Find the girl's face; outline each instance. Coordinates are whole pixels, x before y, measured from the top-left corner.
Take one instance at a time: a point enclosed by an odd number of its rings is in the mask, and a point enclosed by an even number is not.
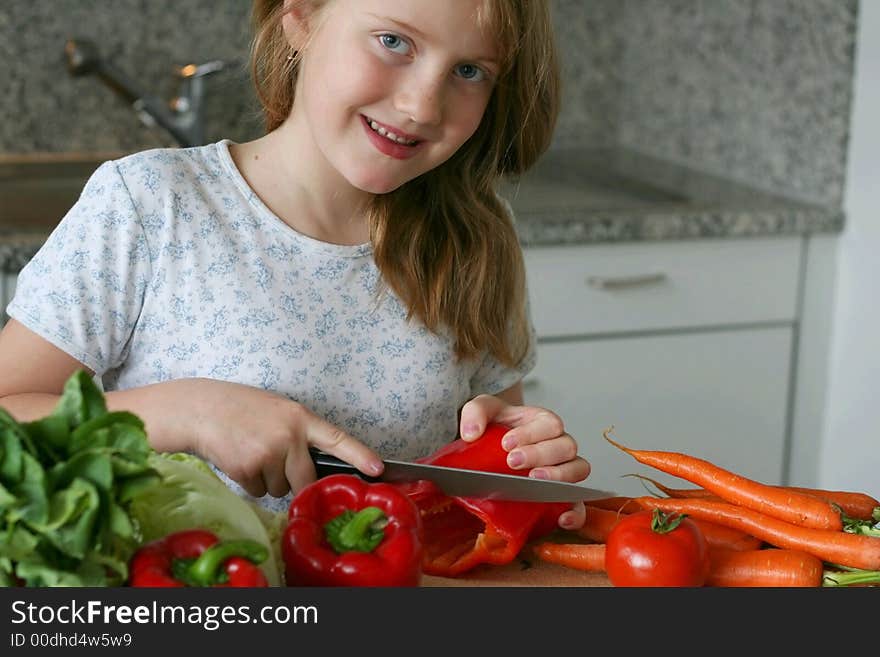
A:
[[[477,130],[491,95],[498,70],[495,47],[478,26],[477,13],[484,0],[332,0],[309,25],[313,32],[302,62],[294,107],[294,119],[305,119],[319,153],[354,187],[374,194],[387,193],[446,161]]]

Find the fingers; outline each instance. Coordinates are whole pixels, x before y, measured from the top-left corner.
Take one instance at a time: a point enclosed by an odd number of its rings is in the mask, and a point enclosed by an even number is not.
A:
[[[315,481],[316,475],[314,464],[308,453],[302,454],[297,450],[290,450],[287,455],[284,468],[285,482],[289,486],[289,490],[295,494],[299,492],[302,488]]]
[[[575,530],[580,528],[584,525],[586,518],[586,505],[582,502],[578,502],[574,504],[572,509],[561,514],[558,519],[558,524],[562,529]]]
[[[501,416],[506,408],[522,408],[509,406],[506,402],[495,396],[483,394],[472,399],[463,405],[460,418],[459,434],[464,441],[473,441],[484,433],[487,423],[494,420],[501,423],[505,423]]]
[[[489,422],[496,422],[511,427],[502,440],[502,445],[509,453],[507,459],[509,467],[518,470],[529,470],[529,476],[560,481],[573,482],[583,481],[590,473],[590,463],[577,455],[578,446],[573,437],[566,433],[562,419],[552,411],[539,407],[511,405],[498,397],[490,395],[479,395],[462,406],[460,425],[460,435],[465,440],[473,440],[481,436]],[[576,513],[570,518],[576,522],[579,517]]]
[[[508,450],[507,462],[510,467],[517,470],[534,469],[529,475],[539,478],[566,481],[578,481],[587,476],[589,469],[588,463],[577,455],[577,444],[571,436],[565,433],[557,437],[530,444],[517,435],[511,438],[509,434],[502,439],[502,446]]]
[[[486,425],[490,422],[496,422],[513,428],[529,424],[536,423],[530,433],[535,434],[543,433],[545,438],[549,435],[560,435],[563,430],[563,424],[558,415],[546,409],[540,407],[512,405],[500,398],[492,395],[483,394],[472,399],[462,406],[460,425],[460,434],[462,438],[469,441],[477,438],[485,431]]]
[[[375,476],[381,473],[384,467],[382,460],[372,449],[335,426],[304,409],[302,410],[310,416],[306,429],[306,437],[309,444],[323,451],[339,458],[353,465],[364,474],[371,476]],[[312,479],[314,479],[314,472],[312,467]],[[306,456],[311,466],[311,459]]]
[[[243,442],[237,445],[236,453],[226,455],[226,471],[250,496],[259,497],[269,494],[275,497],[282,497],[292,490],[295,494],[316,479],[315,466],[308,452],[310,445],[350,463],[363,473],[372,476],[380,474],[384,464],[375,452],[362,443],[301,405],[294,402],[284,405],[284,412],[277,416],[271,428],[260,433],[264,440]]]
[[[257,498],[262,497],[267,493],[267,488],[262,478],[249,478],[247,479],[239,479],[235,481],[250,495]]]
[[[555,465],[543,465],[530,469],[528,476],[536,478],[573,483],[582,481],[588,477],[591,470],[589,462],[581,457],[577,457],[571,461]]]

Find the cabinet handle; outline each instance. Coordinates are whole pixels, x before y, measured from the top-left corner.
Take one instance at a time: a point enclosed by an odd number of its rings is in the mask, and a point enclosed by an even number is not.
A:
[[[661,272],[638,275],[615,277],[605,277],[591,276],[587,278],[586,282],[591,287],[602,290],[615,290],[653,285],[663,282],[667,279],[667,275]]]

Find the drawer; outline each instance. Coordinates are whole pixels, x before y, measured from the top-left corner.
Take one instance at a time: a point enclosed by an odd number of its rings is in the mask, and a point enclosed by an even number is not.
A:
[[[539,337],[569,336],[777,322],[793,322],[796,315],[801,246],[800,237],[746,240],[707,240],[534,247],[524,249],[533,320]]]

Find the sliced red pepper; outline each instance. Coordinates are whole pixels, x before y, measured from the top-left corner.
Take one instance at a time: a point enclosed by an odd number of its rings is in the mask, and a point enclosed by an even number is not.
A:
[[[146,544],[136,551],[130,562],[129,585],[135,587],[268,587],[268,582],[258,565],[268,557],[268,549],[263,545],[251,540],[220,541],[214,533],[200,529],[178,531]]]
[[[301,489],[291,502],[282,544],[287,586],[331,586],[408,587],[420,584],[422,555],[420,515],[415,505],[406,495],[391,484],[366,482],[354,475],[338,474],[324,477]]]
[[[422,570],[428,574],[452,577],[460,575],[483,563],[501,565],[512,562],[530,539],[547,534],[555,528],[560,514],[571,507],[568,503],[519,502],[448,496],[430,482],[420,481],[410,484],[397,485],[416,503],[422,516],[424,556]],[[481,437],[469,443],[459,438],[419,461],[439,465],[525,476],[527,472],[512,469],[507,464],[507,453],[501,445],[501,439],[511,428],[497,423],[490,423]]]

